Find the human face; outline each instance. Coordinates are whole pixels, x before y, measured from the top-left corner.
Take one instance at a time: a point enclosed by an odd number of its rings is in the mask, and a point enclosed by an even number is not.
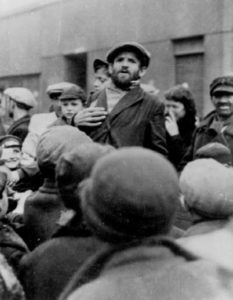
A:
[[[183,103],[172,100],[165,100],[165,114],[170,114],[171,110],[176,120],[177,121],[184,117],[186,113],[185,108],[183,104]]]
[[[101,90],[106,86],[109,81],[108,71],[103,67],[104,68],[100,68],[95,72],[94,87],[95,92],[97,92]]]
[[[21,156],[21,151],[19,143],[16,141],[10,140],[12,141],[6,141],[2,146],[2,152],[1,159],[5,161],[5,164],[10,170],[14,170],[18,168],[20,164]]]
[[[134,81],[139,79],[144,75],[145,71],[145,68],[141,66],[140,62],[136,55],[132,52],[122,52],[114,59],[113,64],[110,64],[109,69],[113,83],[115,84],[115,86],[123,90],[127,90],[131,85],[133,80]]]
[[[62,116],[64,116],[68,119],[70,119],[77,113],[83,109],[83,105],[81,100],[77,99],[73,99],[71,100],[64,100],[60,101],[61,110]]]
[[[217,114],[218,115],[220,119],[225,120],[229,118],[233,113],[233,94],[224,92],[217,92],[212,96],[212,100],[213,104],[215,107]]]

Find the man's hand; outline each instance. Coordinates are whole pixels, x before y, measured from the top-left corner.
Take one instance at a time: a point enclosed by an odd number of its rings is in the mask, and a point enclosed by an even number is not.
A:
[[[170,136],[174,136],[179,134],[179,130],[176,119],[173,112],[170,110],[168,115],[166,115],[165,119],[165,123],[166,129]]]
[[[103,107],[88,107],[90,108],[85,108],[78,113],[76,115],[74,119],[75,126],[86,126],[93,127],[101,125],[108,113]]]

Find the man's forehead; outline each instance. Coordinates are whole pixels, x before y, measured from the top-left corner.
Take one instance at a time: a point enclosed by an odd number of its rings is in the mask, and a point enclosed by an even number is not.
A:
[[[123,51],[119,53],[115,58],[115,60],[119,58],[120,57],[128,57],[133,58],[138,61],[139,61],[139,59],[135,52],[129,51]]]

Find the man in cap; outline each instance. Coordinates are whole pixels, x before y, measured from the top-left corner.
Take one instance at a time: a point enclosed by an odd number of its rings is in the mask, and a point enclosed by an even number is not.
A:
[[[7,131],[8,136],[9,135],[13,135],[18,137],[21,139],[22,143],[26,137],[28,133],[28,128],[31,117],[29,111],[36,106],[36,101],[34,96],[30,90],[23,87],[13,87],[11,88],[7,88],[4,93],[9,99],[9,114],[12,119],[13,119],[13,123],[12,124]]]
[[[164,105],[153,95],[147,93],[140,87],[139,82],[142,76],[145,74],[150,62],[150,53],[141,45],[135,42],[126,42],[118,45],[110,50],[107,54],[106,58],[109,65],[109,72],[111,76],[111,80],[110,84],[96,95],[96,105],[77,114],[74,119],[75,124],[88,133],[93,140],[97,142],[110,144],[116,147],[131,146],[141,146],[155,150],[167,156],[164,119]],[[87,125],[86,127],[81,125]]]
[[[226,75],[215,78],[211,83],[210,86],[210,95],[211,101],[215,109],[207,115],[199,125],[194,134],[193,140],[190,149],[186,154],[181,164],[183,166],[189,161],[194,159],[196,153],[198,149],[207,144],[212,143],[220,143],[228,147],[231,151],[232,160],[233,162],[233,75]]]
[[[93,63],[93,67],[95,75],[94,82],[94,92],[98,92],[103,88],[104,88],[109,81],[110,77],[110,75],[108,71],[108,63],[100,59],[95,59]]]
[[[27,176],[31,177],[36,175],[39,171],[36,163],[36,150],[39,139],[42,134],[46,131],[48,127],[56,121],[59,115],[60,110],[58,98],[62,93],[64,89],[68,87],[73,86],[73,84],[68,82],[59,82],[61,83],[54,84],[49,86],[46,91],[51,101],[50,112],[44,113],[34,114],[31,119],[29,125],[28,130],[28,134],[26,137],[22,146],[22,153],[21,168],[13,173],[12,174],[10,181],[12,181],[12,185],[17,182],[21,179],[27,177]]]

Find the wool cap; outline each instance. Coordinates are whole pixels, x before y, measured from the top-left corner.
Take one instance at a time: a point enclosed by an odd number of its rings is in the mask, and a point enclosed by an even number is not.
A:
[[[209,158],[210,159],[198,159],[187,164],[180,176],[180,185],[181,191],[184,196],[185,203],[190,212],[207,219],[222,219],[227,218],[233,215],[233,169],[225,166],[213,159]]]
[[[85,143],[75,146],[70,152],[63,154],[57,165],[56,170],[56,178],[59,191],[61,195],[63,201],[67,208],[71,208],[75,210],[80,210],[80,204],[78,192],[78,187],[80,182],[85,179],[89,176],[94,165],[99,158],[114,150],[113,146],[107,145],[103,145],[92,142]]]
[[[121,53],[124,52],[132,52],[136,54],[141,63],[141,66],[146,68],[149,66],[151,55],[147,49],[143,46],[140,44],[136,42],[124,42],[115,46],[108,51],[106,55],[106,59],[108,63],[113,63],[115,58]]]
[[[226,76],[221,76],[216,78],[211,82],[210,87],[210,96],[212,96],[216,93],[219,92],[223,92],[233,94],[233,75],[230,75]]]
[[[75,84],[68,82],[60,82],[58,83],[54,83],[56,84],[49,85],[46,91],[46,92],[51,99],[58,99],[58,98],[66,87],[67,88],[74,86]]]
[[[83,213],[87,223],[91,230],[102,240],[115,243],[122,242],[126,242],[133,239],[139,239],[153,235],[166,234],[170,229],[178,201],[179,193],[179,187],[177,174],[171,163],[166,160],[163,156],[153,151],[137,147],[125,147],[117,150],[99,159],[93,169],[90,177],[83,186],[81,194]]]
[[[25,107],[29,109],[34,108],[37,104],[36,100],[34,96],[30,90],[26,88],[22,87],[11,87],[13,88],[8,88],[4,91],[4,95],[5,94],[11,98],[11,99],[17,103],[24,105]]]
[[[86,101],[86,95],[83,89],[77,85],[73,84],[73,85],[64,88],[59,98],[59,100],[63,101],[66,100],[77,100],[75,99],[81,100],[84,104]]]
[[[97,70],[103,67],[104,68],[108,69],[108,63],[106,61],[99,59],[95,59],[93,63],[93,66],[94,72],[97,72]]]
[[[73,149],[78,145],[85,143],[92,142],[92,140],[83,132],[74,127],[67,125],[62,126],[57,126],[49,128],[45,133],[43,133],[39,140],[37,148],[37,159],[39,167],[45,177],[55,177],[55,168],[61,156],[67,152],[71,151]]]
[[[194,156],[194,159],[207,158],[212,158],[224,165],[232,165],[232,158],[230,149],[226,146],[220,143],[216,142],[212,143],[209,143],[205,145],[198,149]]]

